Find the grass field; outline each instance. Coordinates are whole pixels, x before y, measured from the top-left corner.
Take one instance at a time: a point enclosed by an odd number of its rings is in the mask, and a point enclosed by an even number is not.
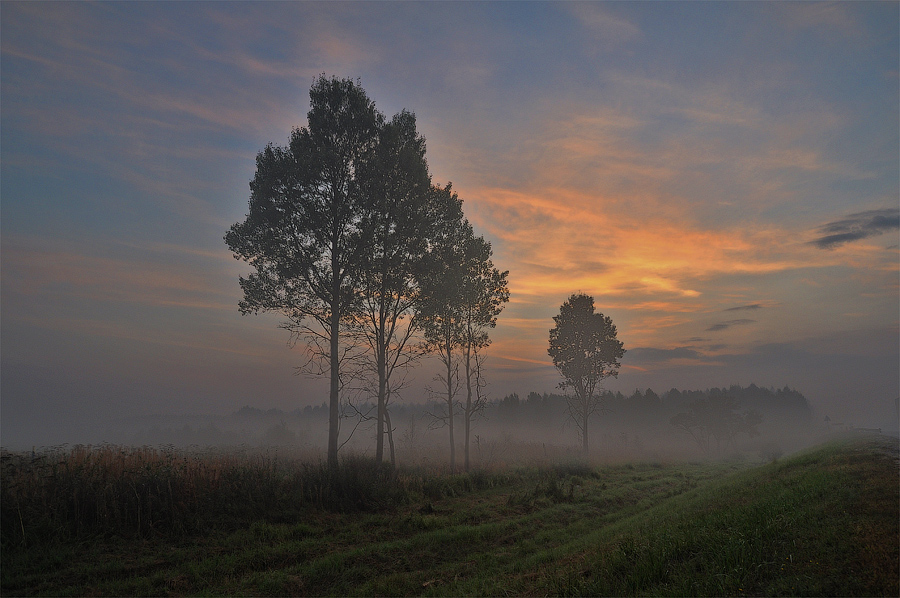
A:
[[[418,469],[391,471],[360,458],[346,460],[338,473],[319,465],[257,455],[182,455],[145,449],[81,448],[40,456],[4,454],[2,488],[2,595],[832,595],[897,595],[900,576],[900,479],[896,439],[859,438],[831,443],[770,463],[747,459],[718,462],[667,462],[593,466],[574,462],[452,475]]]

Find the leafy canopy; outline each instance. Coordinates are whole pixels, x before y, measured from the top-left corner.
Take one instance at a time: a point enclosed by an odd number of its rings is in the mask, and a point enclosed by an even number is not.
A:
[[[585,294],[574,294],[561,306],[559,315],[554,317],[555,326],[550,330],[550,344],[548,352],[564,380],[559,387],[563,389],[572,388],[577,396],[584,399],[592,398],[599,383],[606,377],[617,376],[621,358],[624,354],[623,343],[617,339],[617,330],[610,317],[595,311],[593,297]]]

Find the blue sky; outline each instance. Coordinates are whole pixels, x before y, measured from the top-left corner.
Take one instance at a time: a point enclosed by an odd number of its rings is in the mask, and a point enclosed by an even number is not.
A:
[[[309,88],[318,73],[357,78],[382,112],[413,111],[428,142],[428,160],[436,183],[452,181],[479,233],[492,242],[497,266],[510,271],[511,301],[501,317],[489,355],[491,394],[553,390],[559,379],[545,351],[552,317],[571,292],[591,293],[599,310],[612,317],[628,352],[613,389],[705,388],[736,383],[798,388],[823,413],[863,425],[895,424],[898,387],[900,148],[897,3],[33,3],[0,3],[0,256],[2,260],[0,381],[3,437],[53,435],[114,419],[150,413],[226,413],[246,404],[289,409],[324,400],[324,384],[292,374],[303,357],[289,348],[277,316],[241,317],[237,277],[248,269],[234,260],[221,240],[226,229],[245,215],[256,153],[268,143],[285,144],[291,128],[305,124]],[[431,377],[426,363],[418,376],[421,388]],[[414,384],[405,400],[422,399]]]

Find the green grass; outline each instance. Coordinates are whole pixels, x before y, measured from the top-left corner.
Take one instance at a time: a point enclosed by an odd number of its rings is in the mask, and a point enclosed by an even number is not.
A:
[[[322,481],[323,471],[282,464],[277,479],[293,480],[290,484],[260,483],[258,491],[294,492],[294,501],[264,499],[262,507],[241,507],[241,498],[231,495],[230,517],[199,516],[202,525],[188,524],[147,532],[131,526],[122,530],[61,525],[59,535],[34,535],[47,524],[27,523],[24,536],[3,529],[2,595],[716,595],[898,595],[900,548],[900,480],[895,441],[857,439],[823,446],[776,462],[644,463],[599,467],[576,463],[450,476],[419,470],[363,474],[379,470],[360,460],[348,462],[339,480]],[[312,480],[335,504],[298,491]],[[253,464],[244,463],[242,476],[265,481]],[[17,524],[6,493],[4,528]]]
[[[826,446],[778,464],[742,472],[652,507],[637,520],[624,521],[621,529],[608,529],[595,535],[597,546],[583,553],[583,567],[570,569],[553,579],[551,593],[573,595],[897,595],[900,532],[897,461],[871,445],[839,445]]]

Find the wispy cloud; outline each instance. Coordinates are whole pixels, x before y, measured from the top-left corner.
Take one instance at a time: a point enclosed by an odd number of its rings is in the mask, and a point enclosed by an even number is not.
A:
[[[756,320],[748,319],[737,319],[715,324],[705,330],[711,332],[716,332],[724,330],[734,326],[741,326],[756,323]]]
[[[832,43],[845,43],[849,41],[864,42],[866,32],[856,15],[852,14],[845,3],[839,2],[824,2],[802,3],[772,3],[768,6],[782,17],[779,22],[784,28],[791,29],[811,30]]]
[[[471,201],[473,220],[478,228],[499,241],[494,247],[498,255],[516,275],[510,278],[516,292],[557,295],[579,289],[608,296],[628,295],[635,305],[659,306],[675,297],[691,299],[703,294],[697,285],[711,277],[738,273],[767,274],[811,266],[806,256],[791,253],[788,246],[793,233],[774,228],[748,227],[705,229],[663,209],[664,218],[645,214],[639,205],[643,195],[628,201],[569,190],[548,188],[519,193],[508,190],[488,188],[476,191]]]
[[[595,43],[605,48],[613,48],[627,43],[639,37],[641,33],[639,28],[632,22],[611,13],[605,5],[594,3],[573,3],[566,6],[582,25],[596,36]]]
[[[686,347],[679,347],[671,349],[665,349],[645,347],[640,347],[629,350],[628,355],[629,361],[639,364],[657,363],[677,359],[683,359],[698,360],[703,357],[701,353],[694,349]]]
[[[696,368],[718,367],[724,364],[717,358],[710,356],[690,347],[676,347],[669,349],[650,347],[638,347],[628,351],[623,358],[623,368],[644,373],[678,370],[686,368],[692,370]]]
[[[819,237],[810,242],[821,249],[832,249],[847,243],[883,234],[892,230],[900,230],[900,209],[893,208],[876,209],[851,214],[841,219],[822,225],[818,230]]]
[[[762,305],[758,303],[754,304],[747,305],[734,307],[723,310],[727,312],[734,311],[745,311],[762,309]]]

